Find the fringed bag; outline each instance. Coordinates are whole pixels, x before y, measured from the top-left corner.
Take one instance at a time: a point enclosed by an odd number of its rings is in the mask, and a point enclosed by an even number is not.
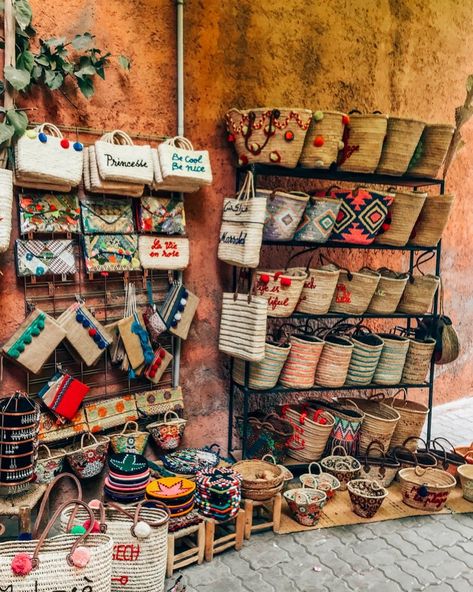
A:
[[[213,180],[208,150],[195,150],[192,144],[187,138],[181,136],[177,136],[161,143],[158,147],[159,162],[163,181],[166,185],[170,186],[176,185],[176,192],[181,183],[193,185],[199,187],[211,185]]]
[[[124,132],[120,130],[114,130],[113,132],[104,135],[100,140],[96,141],[94,147],[97,164],[100,177],[105,181],[114,181],[141,184],[151,183],[153,180],[153,164],[152,160],[151,149],[149,145],[134,145],[130,137]]]

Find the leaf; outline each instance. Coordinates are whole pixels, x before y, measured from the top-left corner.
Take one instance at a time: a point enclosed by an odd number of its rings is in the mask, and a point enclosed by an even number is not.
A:
[[[25,30],[30,24],[32,19],[32,10],[28,0],[15,0],[14,4],[15,18],[21,30]]]
[[[58,38],[53,38],[46,40],[41,40],[41,43],[45,45],[46,47],[51,48],[55,47],[62,46],[66,43],[66,38],[64,37],[60,37]]]
[[[30,83],[31,77],[29,72],[15,68],[12,66],[5,66],[4,71],[5,76],[6,80],[10,83],[13,88],[17,90],[22,90],[26,88]]]
[[[27,50],[19,54],[17,58],[16,65],[18,69],[25,70],[31,73],[33,69],[35,62],[33,53]]]
[[[473,88],[473,74],[472,74],[468,76],[466,84],[466,88],[467,92],[470,92]]]
[[[56,90],[62,86],[64,79],[63,75],[59,72],[54,70],[45,70],[45,74],[44,79],[46,85],[52,90]]]
[[[118,62],[121,67],[125,70],[129,71],[131,66],[131,62],[130,59],[123,55],[119,55],[118,58]]]
[[[84,78],[78,78],[77,81],[79,88],[84,96],[87,98],[91,98],[93,95],[95,91],[93,82],[91,78],[86,77]]]
[[[43,69],[42,66],[38,65],[35,65],[32,71],[31,76],[34,81],[37,82],[39,81],[43,73]]]
[[[77,78],[81,79],[87,76],[92,76],[96,74],[96,69],[93,65],[89,64],[84,66],[78,70],[74,72],[74,74]]]
[[[35,63],[45,67],[49,66],[50,61],[47,56],[43,55],[38,55],[40,56],[35,56]]]
[[[21,137],[25,133],[28,123],[28,118],[25,112],[20,111],[16,111],[12,109],[6,112],[6,119],[9,125],[13,127],[16,136]]]
[[[72,41],[72,46],[77,50],[84,50],[89,48],[91,44],[95,37],[95,36],[88,32],[81,35],[76,35]]]
[[[0,144],[3,144],[7,142],[13,137],[14,133],[14,129],[13,127],[8,125],[4,122],[3,122],[1,123],[0,124]]]

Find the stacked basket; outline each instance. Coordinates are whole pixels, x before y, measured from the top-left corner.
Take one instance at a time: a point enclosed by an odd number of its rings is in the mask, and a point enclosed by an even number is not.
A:
[[[258,501],[265,501],[270,499],[282,490],[284,483],[284,473],[281,467],[272,463],[261,460],[244,460],[238,462],[232,467],[234,471],[240,474],[242,478],[241,485],[241,493],[243,498]]]
[[[223,522],[232,519],[238,512],[240,507],[241,495],[241,476],[232,469],[223,467],[224,468],[214,468],[204,469],[197,474],[196,479],[196,507],[199,513],[208,518]]]

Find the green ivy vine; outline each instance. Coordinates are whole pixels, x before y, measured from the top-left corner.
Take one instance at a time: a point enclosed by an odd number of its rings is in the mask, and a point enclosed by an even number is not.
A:
[[[73,80],[84,97],[90,99],[94,94],[95,90],[94,83],[97,76],[105,80],[105,72],[113,57],[111,53],[94,47],[95,36],[88,32],[80,34],[69,40],[64,37],[39,40],[39,50],[35,52],[31,45],[31,41],[37,34],[32,24],[33,14],[28,0],[13,0],[16,25],[16,66],[6,66],[4,70],[5,80],[17,91],[27,95],[34,86],[44,86],[53,91],[59,91],[65,94],[63,89],[66,79]],[[4,121],[0,123],[0,144],[8,143],[12,138],[23,136],[28,124],[28,117],[25,111],[14,109],[6,110],[0,107],[0,113],[5,113]],[[131,65],[130,60],[122,54],[115,57],[123,70],[129,70]],[[5,86],[4,82],[0,81],[0,93],[4,92]],[[0,6],[3,10],[3,1]]]

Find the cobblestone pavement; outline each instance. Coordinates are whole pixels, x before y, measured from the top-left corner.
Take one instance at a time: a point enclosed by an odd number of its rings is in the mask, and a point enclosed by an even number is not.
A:
[[[410,592],[424,590],[431,592],[471,592],[473,588],[473,514],[458,514],[408,518],[371,524],[340,527],[287,535],[275,535],[271,532],[254,535],[244,546],[240,553],[231,550],[216,557],[213,562],[189,568],[183,572],[188,592],[232,592],[236,591],[269,592],[371,592]],[[473,441],[473,399],[466,399],[434,409],[433,435],[442,435],[457,444]]]

